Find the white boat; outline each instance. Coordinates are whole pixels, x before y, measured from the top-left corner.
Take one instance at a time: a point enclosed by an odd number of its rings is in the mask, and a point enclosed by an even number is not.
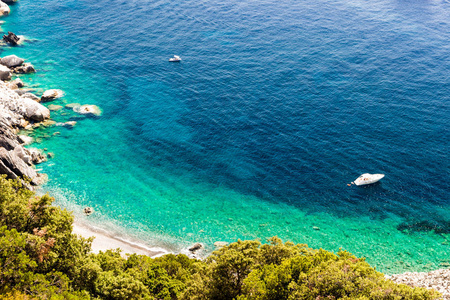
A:
[[[175,55],[174,56],[174,57],[169,59],[169,62],[180,62],[181,60],[181,58],[179,56]]]
[[[353,183],[358,186],[372,184],[377,182],[382,179],[385,175],[383,174],[373,174],[365,173],[358,177]]]

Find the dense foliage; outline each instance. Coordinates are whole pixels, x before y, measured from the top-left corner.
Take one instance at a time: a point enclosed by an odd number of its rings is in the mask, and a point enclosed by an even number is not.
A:
[[[372,268],[363,259],[359,259],[344,251],[335,254],[322,250],[313,250],[304,245],[285,243],[275,237],[263,245],[257,241],[239,241],[215,251],[204,261],[191,259],[184,255],[167,255],[155,259],[135,254],[124,257],[119,250],[101,252],[97,254],[90,253],[91,241],[72,234],[73,216],[67,211],[51,205],[53,199],[47,195],[39,197],[22,187],[21,183],[0,177],[0,299],[7,299],[216,299],[277,299],[437,299],[438,293],[419,288],[412,288],[385,280],[383,275]]]

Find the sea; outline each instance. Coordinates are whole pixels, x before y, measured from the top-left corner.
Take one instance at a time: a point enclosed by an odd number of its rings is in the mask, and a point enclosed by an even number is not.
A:
[[[450,121],[450,2],[446,0],[258,0],[20,0],[11,6],[11,15],[2,18],[1,31],[25,36],[26,42],[17,47],[1,46],[0,56],[15,54],[36,66],[36,74],[19,76],[37,96],[47,89],[62,89],[65,97],[44,104],[64,106],[50,114],[55,122],[77,121],[73,129],[54,125],[26,133],[36,138],[33,146],[54,157],[36,167],[50,178],[40,191],[55,196],[55,204],[72,211],[77,220],[121,238],[179,253],[195,242],[203,243],[208,252],[213,251],[215,242],[257,239],[264,243],[270,236],[335,252],[343,249],[365,259],[378,270],[389,274],[410,271],[424,271],[450,267],[449,127]],[[72,103],[98,105],[104,113],[99,117],[81,116],[65,105]],[[349,184],[363,173],[382,173],[386,176],[376,184],[360,187]],[[89,205],[95,211],[86,217],[81,210]],[[183,61],[174,64],[167,60],[177,54]]]

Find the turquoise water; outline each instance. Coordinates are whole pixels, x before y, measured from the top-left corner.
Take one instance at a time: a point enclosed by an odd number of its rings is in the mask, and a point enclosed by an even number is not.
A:
[[[96,1],[24,0],[14,6],[2,29],[26,35],[30,40],[21,47],[2,49],[2,56],[13,53],[31,61],[39,72],[21,78],[38,94],[49,88],[61,88],[66,95],[52,104],[82,103],[99,105],[104,112],[100,118],[84,118],[67,109],[51,113],[55,121],[77,120],[74,129],[52,127],[31,133],[39,141],[32,146],[54,153],[56,157],[39,166],[51,179],[43,188],[54,196],[58,204],[73,210],[79,219],[110,231],[119,236],[178,252],[193,242],[204,242],[211,251],[215,241],[233,241],[237,239],[262,239],[276,235],[284,239],[334,251],[342,248],[366,259],[380,270],[389,273],[435,269],[449,265],[450,214],[449,209],[449,76],[450,4],[444,1],[382,1],[376,3],[320,0],[313,3],[288,1],[185,1],[175,4],[165,1],[129,0]],[[364,172],[387,174],[379,184],[363,188],[346,185]],[[93,206],[96,212],[87,218],[79,213],[84,206]],[[175,54],[182,56],[182,63],[172,64],[166,60]]]

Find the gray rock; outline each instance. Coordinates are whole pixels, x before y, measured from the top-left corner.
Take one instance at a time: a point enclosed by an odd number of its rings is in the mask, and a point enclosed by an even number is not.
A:
[[[97,116],[97,117],[102,115],[102,111],[101,110],[98,106],[94,105],[81,105],[83,106],[75,107],[73,109],[74,111],[80,114],[90,116]]]
[[[10,11],[10,10],[9,6],[5,3],[1,1],[0,2],[0,16],[9,15]]]
[[[0,80],[5,81],[10,80],[11,78],[11,71],[8,67],[1,65],[0,66]]]
[[[25,63],[21,66],[15,67],[13,70],[14,73],[20,74],[24,74],[35,73],[36,71],[34,67],[31,63]]]
[[[200,243],[196,243],[187,249],[190,250],[188,251],[195,252],[203,248],[203,245]]]
[[[27,98],[28,98],[37,102],[40,102],[40,98],[37,96],[31,93],[27,92],[28,93],[24,93],[22,96],[22,97]]]
[[[25,117],[34,121],[40,122],[50,118],[50,111],[46,107],[39,103],[28,98],[22,97],[22,103],[24,104],[25,108]]]
[[[24,60],[25,59],[20,58],[15,55],[10,55],[5,57],[4,57],[0,60],[0,64],[10,68],[20,66],[23,64]]]

